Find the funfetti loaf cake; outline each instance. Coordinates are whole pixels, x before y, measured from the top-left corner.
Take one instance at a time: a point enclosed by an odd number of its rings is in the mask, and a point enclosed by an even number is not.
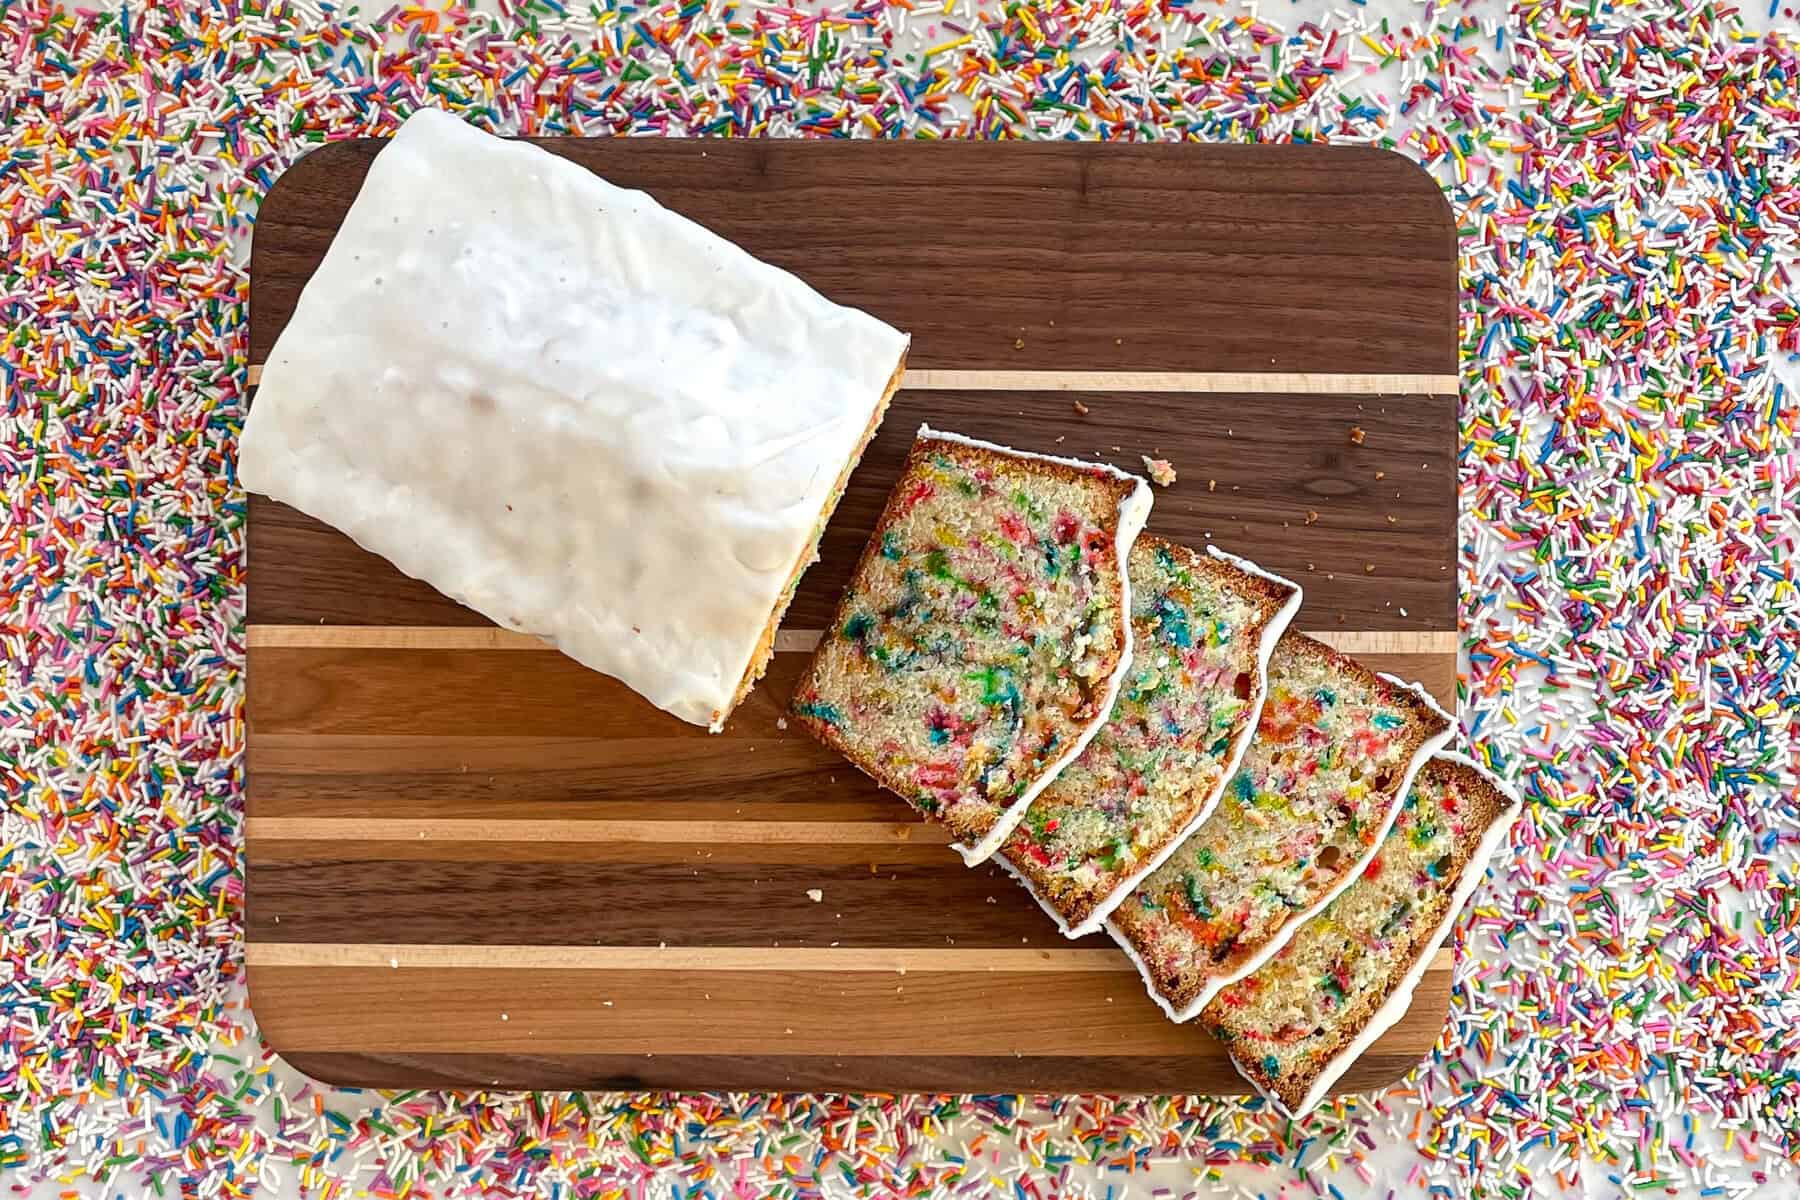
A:
[[[869,315],[837,304],[681,216],[539,148],[486,135],[439,111],[420,111],[376,157],[358,197],[270,355],[241,440],[242,484],[300,508],[504,627],[540,635],[585,665],[617,677],[663,710],[716,730],[764,669],[781,615],[848,477],[898,382],[908,338]]]
[[[1482,879],[1488,858],[1503,843],[1519,811],[1518,799],[1471,760],[1449,755],[1434,758],[1421,770],[1394,825],[1366,870],[1318,915],[1307,921],[1268,963],[1214,997],[1201,1014],[1200,1023],[1224,1043],[1241,1073],[1292,1117],[1313,1109],[1355,1059],[1405,1014],[1417,984],[1454,925],[1455,918]]]
[[[1132,663],[1108,720],[1085,750],[1034,800],[999,856],[1070,937],[1090,933],[1143,876],[1155,869],[1210,812],[1249,744],[1264,701],[1267,662],[1301,599],[1299,587],[1213,549],[1204,554],[1143,533],[1128,555],[1133,639]]]
[[[1126,555],[1152,503],[1147,483],[1112,467],[1032,454],[922,428],[836,614],[793,699],[793,712],[807,729],[927,816],[951,828],[968,863],[991,855],[1040,791],[1083,749],[1109,711],[1132,654]]]
[[[1269,663],[1269,691],[1253,743],[1212,815],[1114,910],[1107,925],[1137,964],[1148,988],[1172,1019],[1183,1021],[1195,1016],[1222,988],[1258,968],[1304,920],[1356,877],[1384,837],[1418,768],[1452,735],[1452,720],[1421,690],[1375,673],[1312,638],[1291,631],[1283,635]]]

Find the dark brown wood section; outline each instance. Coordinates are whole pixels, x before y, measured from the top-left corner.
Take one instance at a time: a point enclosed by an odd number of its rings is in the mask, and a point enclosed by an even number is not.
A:
[[[1180,475],[1175,486],[1159,489],[1148,528],[1172,540],[1197,547],[1211,541],[1298,582],[1306,589],[1309,627],[1367,630],[1453,630],[1456,582],[1448,552],[1455,538],[1456,406],[1449,397],[1198,393],[1091,393],[902,391],[854,474],[821,546],[821,562],[805,575],[786,620],[790,628],[818,629],[829,619],[921,422],[1031,450],[1101,460],[1142,474],[1144,456],[1168,458]],[[251,497],[252,556],[257,565],[248,618],[258,624],[487,625],[487,621],[305,515],[264,497]]]
[[[539,143],[622,186],[645,189],[662,203],[805,279],[834,300],[861,307],[914,334],[910,367],[1455,373],[1456,235],[1447,202],[1430,176],[1397,154],[1361,147],[1284,147],[672,140],[559,138]],[[351,203],[380,142],[359,140],[319,148],[301,159],[273,186],[258,215],[251,262],[251,362],[262,363]]]
[[[1137,1022],[1132,1013],[1142,1002],[1135,975],[1089,973],[829,973],[633,971],[589,973],[489,970],[429,971],[253,966],[250,983],[291,997],[264,1029],[275,1045],[307,1043],[330,1031],[345,1005],[366,1013],[369,1050],[308,1050],[290,1055],[292,1062],[327,1079],[357,1078],[379,1086],[686,1087],[704,1077],[723,1089],[1034,1091],[1095,1090],[1094,1080],[1115,1079],[1160,1092],[1187,1091],[1196,1075],[1235,1077],[1221,1047],[1194,1026]],[[1412,1009],[1344,1079],[1345,1091],[1382,1086],[1412,1067],[1441,1032],[1450,972],[1429,971]],[[845,1027],[857,1029],[865,1053],[835,1053]],[[625,1045],[663,1048],[621,1052]]]
[[[808,641],[828,617],[920,421],[1022,447],[1104,460],[1141,472],[1144,454],[1173,461],[1180,482],[1158,492],[1150,529],[1196,546],[1211,541],[1302,582],[1308,598],[1296,627],[1359,641],[1361,659],[1454,701],[1456,400],[1447,386],[1382,391],[1299,376],[1455,376],[1455,243],[1449,213],[1432,182],[1401,158],[1365,149],[552,140],[549,148],[656,197],[843,300],[911,330],[913,370],[1284,374],[1299,382],[1216,391],[905,388],[856,473],[783,625],[784,650],[720,736],[662,715],[617,683],[500,630],[303,514],[259,496],[250,501],[247,939],[252,1002],[269,1043],[303,1071],[357,1085],[971,1091],[1245,1092],[1217,1044],[1164,1018],[1104,936],[1069,942],[997,868],[965,869],[939,832],[781,718]],[[262,362],[354,195],[377,143],[321,148],[283,175],[262,206],[252,252],[252,362]],[[1391,1082],[1427,1052],[1442,1027],[1450,974],[1440,955],[1407,1015],[1343,1081],[1347,1091]],[[580,957],[659,949],[699,956],[676,967]],[[898,955],[905,972],[854,966],[857,955]]]
[[[1115,1056],[813,1055],[531,1054],[356,1052],[301,1052],[282,1055],[297,1069],[322,1080],[358,1080],[362,1086],[392,1088],[485,1086],[506,1088],[691,1091],[695,1079],[709,1079],[709,1090],[894,1093],[971,1092],[1058,1094],[1095,1091],[1095,1078],[1130,1079],[1142,1093],[1178,1094],[1192,1091],[1195,1078],[1232,1071],[1219,1045],[1196,1032],[1191,1055]],[[1449,997],[1448,972],[1434,972],[1419,987],[1409,1016],[1375,1043],[1338,1082],[1342,1093],[1382,1088],[1412,1069],[1438,1035]],[[283,969],[251,969],[252,982],[267,974],[271,987],[284,982]]]

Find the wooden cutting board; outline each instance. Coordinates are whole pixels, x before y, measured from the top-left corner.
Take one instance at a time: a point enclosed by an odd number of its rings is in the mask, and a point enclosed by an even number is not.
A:
[[[1398,156],[1357,148],[554,139],[545,146],[673,208],[914,335],[906,384],[853,480],[785,622],[772,670],[719,736],[658,713],[620,685],[452,603],[309,518],[257,496],[249,504],[247,953],[252,1005],[271,1046],[304,1072],[343,1085],[728,1090],[1243,1092],[1218,1044],[1161,1016],[1122,955],[1102,936],[1069,943],[997,868],[965,869],[937,830],[780,718],[799,669],[843,586],[919,421],[1036,450],[1099,458],[1142,471],[1141,454],[1167,457],[1181,480],[1158,494],[1150,529],[1196,547],[1210,538],[1305,585],[1300,627],[1455,702],[1456,241],[1450,213],[1432,180]],[[251,253],[252,363],[268,355],[380,145],[362,140],[319,149],[281,177],[262,206]],[[1391,1082],[1429,1051],[1445,1021],[1450,963],[1440,953],[1410,1012],[1343,1081],[1349,1091]]]

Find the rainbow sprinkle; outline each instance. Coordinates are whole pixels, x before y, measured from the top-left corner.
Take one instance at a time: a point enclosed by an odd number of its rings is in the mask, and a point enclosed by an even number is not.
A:
[[[1752,31],[1800,21],[1788,0],[1746,10],[1676,0],[1539,0],[1301,5],[1230,0],[905,0],[844,6],[499,0],[493,13],[399,5],[371,15],[313,0],[76,5],[0,0],[0,386],[5,504],[0,737],[0,1178],[49,1195],[244,1197],[281,1185],[315,1197],[1062,1195],[1793,1195],[1800,1186],[1800,604],[1796,591],[1796,388],[1800,386],[1800,63],[1793,40]],[[244,385],[245,248],[259,197],[287,164],[319,141],[390,131],[426,103],[500,131],[720,135],[1302,140],[1390,145],[1437,176],[1463,230],[1462,577],[1465,721],[1478,755],[1521,787],[1529,808],[1463,926],[1455,1019],[1430,1062],[1384,1097],[1339,1102],[1300,1125],[1237,1102],[1190,1099],[359,1094],[320,1092],[261,1051],[243,1004],[238,957],[243,502],[230,473]]]

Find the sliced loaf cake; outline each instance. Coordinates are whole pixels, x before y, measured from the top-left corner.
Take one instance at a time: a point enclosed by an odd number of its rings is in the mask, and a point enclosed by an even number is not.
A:
[[[1024,883],[1068,937],[1097,931],[1107,913],[1209,814],[1248,746],[1263,704],[1268,658],[1300,602],[1300,588],[1214,550],[1206,555],[1147,534],[1139,537],[1129,556],[1133,645],[1131,668],[1108,720],[1082,754],[1033,802],[999,858]]]
[[[1290,1115],[1297,1117],[1313,1108],[1354,1060],[1405,1013],[1414,990],[1469,896],[1482,880],[1487,859],[1506,838],[1520,807],[1515,796],[1469,759],[1448,755],[1432,759],[1420,772],[1393,827],[1366,870],[1257,971],[1222,991],[1202,1012],[1200,1022],[1224,1043],[1242,1075]]]
[[[806,728],[927,816],[948,826],[971,865],[991,856],[1041,790],[1083,749],[1108,714],[1130,661],[1131,641],[1126,555],[1151,505],[1148,484],[1112,467],[1030,454],[922,428],[829,629],[796,692],[792,710]]]
[[[1419,766],[1450,737],[1452,720],[1421,690],[1375,673],[1319,642],[1291,631],[1282,637],[1270,661],[1268,694],[1253,743],[1212,815],[1114,910],[1108,926],[1137,964],[1153,996],[1178,1022],[1192,1018],[1225,986],[1257,969],[1304,919],[1321,908],[1361,870],[1384,837]]]

